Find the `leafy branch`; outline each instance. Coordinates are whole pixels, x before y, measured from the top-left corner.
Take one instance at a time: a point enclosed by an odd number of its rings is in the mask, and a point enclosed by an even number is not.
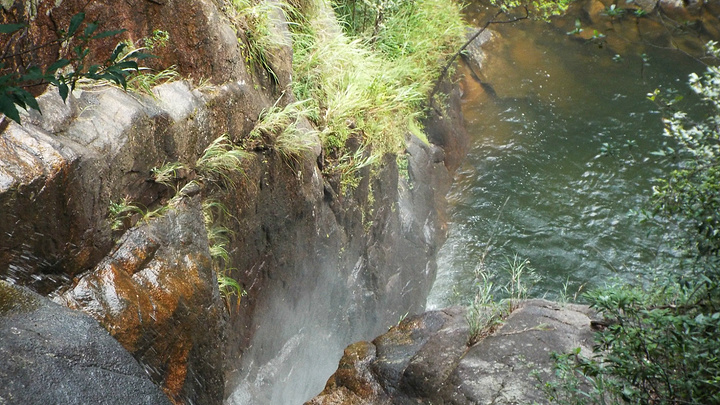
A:
[[[123,29],[98,32],[99,25],[97,21],[84,24],[86,14],[81,12],[72,16],[67,30],[59,30],[56,39],[41,45],[22,50],[12,55],[3,56],[0,62],[0,71],[15,68],[4,61],[13,57],[36,51],[56,44],[60,46],[62,56],[45,68],[33,65],[23,70],[16,70],[0,75],[0,112],[17,123],[21,124],[18,108],[41,110],[34,95],[30,93],[29,88],[51,84],[58,88],[61,98],[65,101],[80,79],[87,79],[96,81],[105,80],[127,88],[126,78],[132,71],[138,71],[138,61],[153,56],[136,50],[126,52],[127,43],[119,43],[108,58],[102,63],[87,64],[86,59],[90,52],[90,45],[93,41],[116,36],[127,31]],[[0,34],[11,35],[29,27],[24,22],[14,24],[0,24]],[[3,120],[0,131],[7,126],[8,122]]]

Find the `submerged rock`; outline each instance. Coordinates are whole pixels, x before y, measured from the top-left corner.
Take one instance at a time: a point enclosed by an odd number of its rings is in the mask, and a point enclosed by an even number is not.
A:
[[[495,332],[478,343],[468,347],[469,331],[464,308],[453,308],[428,312],[405,320],[371,342],[358,342],[347,348],[336,372],[329,380],[323,392],[305,405],[372,404],[489,404],[500,405],[542,403],[547,402],[537,386],[539,380],[531,374],[536,371],[541,379],[550,377],[552,364],[550,352],[567,352],[579,346],[586,356],[591,351],[592,333],[590,326],[591,310],[586,306],[568,304],[563,305],[543,300],[530,300],[521,303]]]
[[[138,404],[170,404],[169,400],[151,380],[135,359],[92,318],[82,313],[65,308],[24,288],[10,285],[0,280],[0,404],[44,404],[65,405],[88,404],[115,404],[119,405]]]

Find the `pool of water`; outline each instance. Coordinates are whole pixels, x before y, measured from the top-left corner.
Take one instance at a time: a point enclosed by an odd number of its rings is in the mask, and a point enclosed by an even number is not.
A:
[[[463,108],[472,143],[466,162],[458,171],[449,197],[451,220],[449,238],[439,254],[439,274],[427,303],[430,308],[468,302],[475,293],[476,270],[482,268],[499,288],[506,280],[507,261],[516,257],[529,262],[539,278],[530,295],[557,298],[564,294],[571,299],[578,292],[613,281],[633,282],[659,261],[673,257],[673,230],[664,224],[640,223],[631,211],[642,207],[651,194],[653,179],[669,173],[672,163],[659,161],[650,154],[670,140],[663,136],[662,114],[645,96],[656,88],[676,88],[692,102],[687,82],[688,73],[704,71],[704,66],[696,59],[683,52],[612,37],[597,42],[565,34],[574,23],[573,15],[555,23],[527,22],[493,27],[496,37],[485,47],[488,57],[482,70],[484,86],[473,80],[465,80]]]

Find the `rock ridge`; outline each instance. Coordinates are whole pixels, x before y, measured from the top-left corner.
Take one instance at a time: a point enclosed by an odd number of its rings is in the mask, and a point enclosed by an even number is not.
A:
[[[465,307],[456,307],[427,312],[404,320],[371,342],[362,341],[348,346],[335,374],[329,379],[323,392],[305,405],[376,404],[398,405],[411,404],[460,404],[509,405],[514,404],[549,403],[537,386],[539,382],[552,376],[551,352],[565,353],[579,347],[584,356],[591,353],[593,340],[590,325],[594,312],[586,305],[564,304],[538,299],[521,301],[497,330],[474,345],[468,346],[470,334]]]

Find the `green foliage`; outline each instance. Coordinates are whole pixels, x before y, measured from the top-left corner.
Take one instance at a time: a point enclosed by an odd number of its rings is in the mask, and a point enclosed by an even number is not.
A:
[[[491,4],[500,9],[505,14],[512,14],[518,9],[523,9],[527,16],[530,17],[543,20],[548,20],[550,17],[563,14],[567,9],[572,0],[490,0]]]
[[[172,67],[155,72],[148,68],[139,68],[138,72],[132,75],[127,81],[127,87],[132,91],[139,93],[143,93],[152,95],[152,88],[161,84],[171,82],[176,80],[180,77],[174,65]]]
[[[249,153],[232,143],[226,134],[214,140],[206,149],[201,157],[197,160],[195,170],[199,176],[210,181],[219,183],[229,188],[234,188],[235,184],[233,177],[233,173],[243,173],[242,165],[244,160],[249,157]]]
[[[276,150],[286,158],[296,158],[313,147],[313,136],[318,132],[310,128],[299,128],[300,122],[303,118],[317,119],[317,105],[311,100],[302,100],[287,105],[283,108],[273,106],[260,114],[259,121],[250,134],[250,138],[267,138],[271,140]]]
[[[665,119],[665,134],[675,140],[680,146],[680,150],[661,151],[660,154],[669,154],[676,158],[682,159],[683,163],[679,169],[673,171],[669,177],[660,181],[653,190],[654,214],[672,218],[682,223],[691,231],[688,235],[690,248],[697,249],[700,254],[717,256],[720,252],[720,68],[711,65],[702,76],[693,73],[690,78],[690,86],[708,104],[709,112],[704,122],[692,120],[686,112],[676,111],[669,117]],[[651,99],[660,103],[667,112],[677,99],[663,102],[657,99],[657,92],[650,95]],[[715,43],[709,43],[708,50],[710,54],[719,53]]]
[[[90,45],[93,41],[118,35],[125,30],[96,32],[99,26],[97,22],[85,23],[85,13],[78,13],[72,17],[67,30],[59,30],[56,40],[42,46],[47,47],[57,44],[64,50],[61,58],[45,67],[32,66],[22,69],[0,63],[0,97],[0,113],[20,124],[19,108],[41,110],[35,98],[27,89],[36,86],[51,84],[57,87],[64,102],[78,82],[83,79],[98,80],[106,80],[126,88],[127,84],[126,78],[131,72],[139,70],[137,61],[151,56],[140,52],[124,53],[127,44],[120,43],[103,64],[94,64],[87,66],[85,60],[90,52]],[[0,28],[0,34],[11,34],[28,28],[26,24],[2,24]],[[27,53],[37,50],[37,48],[21,51]]]
[[[225,273],[218,273],[218,286],[221,294],[226,302],[226,306],[229,311],[231,301],[233,296],[236,298],[236,311],[238,310],[242,297],[247,296],[247,292],[238,281]]]
[[[178,79],[179,75],[176,66],[174,66],[158,71],[145,67],[138,67],[137,71],[131,74],[127,81],[127,86],[131,91],[153,95],[152,88],[163,83],[171,82]],[[151,36],[144,38],[140,41],[144,46],[139,48],[133,43],[129,41],[125,41],[127,52],[129,54],[139,52],[151,52],[157,49],[165,47],[169,41],[170,37],[168,32],[160,30],[154,30]]]
[[[657,152],[661,156],[671,155],[682,163],[668,178],[660,180],[654,190],[651,213],[658,217],[684,225],[689,235],[683,242],[687,259],[682,268],[660,268],[657,272],[666,276],[648,286],[615,286],[585,294],[592,306],[603,313],[609,326],[596,334],[596,345],[593,358],[584,358],[576,353],[556,356],[556,379],[544,382],[543,388],[551,401],[563,404],[720,404],[720,239],[720,177],[718,173],[720,150],[720,70],[710,66],[703,76],[691,75],[689,84],[708,104],[709,112],[703,121],[691,120],[686,113],[672,110],[679,98],[663,99],[658,90],[648,97],[672,115],[665,119],[665,134],[675,140],[680,147]],[[710,54],[719,54],[715,44],[710,43]]]
[[[348,139],[357,139],[373,154],[396,153],[404,148],[404,137],[411,121],[420,129],[423,106],[432,85],[440,70],[439,62],[449,55],[461,43],[464,32],[459,7],[445,0],[400,1],[395,3],[357,4],[334,2],[333,7],[345,31],[337,31],[337,18],[324,0],[317,0],[294,15],[296,24],[292,25],[294,50],[293,69],[295,73],[293,87],[296,100],[317,99],[318,115],[313,122],[320,131],[320,137],[329,159],[337,163],[343,154]],[[354,18],[361,18],[357,11],[363,7],[384,7],[382,22],[366,30],[352,28],[349,21]],[[354,27],[362,25],[361,20],[353,20]],[[353,6],[356,13],[353,18]]]
[[[487,273],[481,265],[476,269],[475,276],[475,284],[476,292],[473,300],[467,308],[466,317],[469,327],[469,334],[468,345],[472,345],[478,342],[491,333],[500,324],[507,314],[506,307],[495,300],[493,293],[495,289],[493,283]]]
[[[625,15],[626,11],[625,9],[620,8],[615,4],[611,4],[610,6],[606,7],[603,13],[604,14],[609,17],[613,18],[620,18]]]
[[[689,278],[677,278],[663,282],[650,291],[638,287],[624,286],[594,291],[586,295],[592,306],[603,313],[611,325],[596,335],[595,358],[589,359],[576,355],[556,355],[556,380],[544,383],[543,388],[553,403],[570,404],[603,404],[607,403],[656,404],[701,404],[720,403],[720,291],[717,280],[718,274]]]
[[[178,178],[181,171],[186,169],[182,163],[178,162],[170,162],[172,163],[167,163],[162,166],[158,168],[153,168],[151,171],[153,179],[156,183],[162,184],[170,188],[171,188],[177,192],[177,186],[176,182]]]
[[[481,258],[475,271],[474,286],[476,292],[473,300],[468,307],[466,318],[470,328],[470,335],[468,344],[472,345],[491,333],[502,321],[505,317],[513,311],[521,300],[527,299],[529,289],[537,282],[537,277],[528,260],[515,255],[512,259],[506,258],[506,265],[504,272],[507,277],[507,283],[498,287],[496,280],[500,279],[499,275],[491,276],[485,267],[485,256]]]
[[[336,173],[340,175],[341,194],[358,187],[361,179],[359,171],[363,168],[373,165],[378,157],[375,155],[369,154],[362,148],[356,151],[352,154],[346,154],[342,156],[337,164],[330,169],[330,173],[334,174]]]
[[[269,54],[275,49],[285,46],[290,46],[290,41],[273,27],[273,18],[287,19],[287,5],[280,1],[258,0],[232,0],[232,17],[244,31],[247,39],[247,48],[246,62],[259,67],[264,70],[275,84],[279,82],[277,76],[269,62]]]
[[[164,214],[168,209],[167,205],[161,206],[154,210],[149,210],[145,207],[141,207],[141,204],[131,202],[127,197],[117,202],[112,202],[111,200],[108,210],[108,217],[110,221],[110,225],[111,229],[116,231],[125,229],[131,225],[134,219],[139,219],[147,222]]]
[[[230,255],[227,249],[230,243],[232,232],[226,227],[221,224],[227,219],[232,217],[227,207],[218,201],[214,200],[204,200],[202,206],[203,218],[206,227],[210,253],[213,263],[213,268],[217,276],[219,290],[225,302],[227,308],[230,310],[230,305],[234,296],[236,300],[236,311],[239,307],[242,297],[248,295],[240,283],[229,274],[234,270],[230,267],[231,262]]]

